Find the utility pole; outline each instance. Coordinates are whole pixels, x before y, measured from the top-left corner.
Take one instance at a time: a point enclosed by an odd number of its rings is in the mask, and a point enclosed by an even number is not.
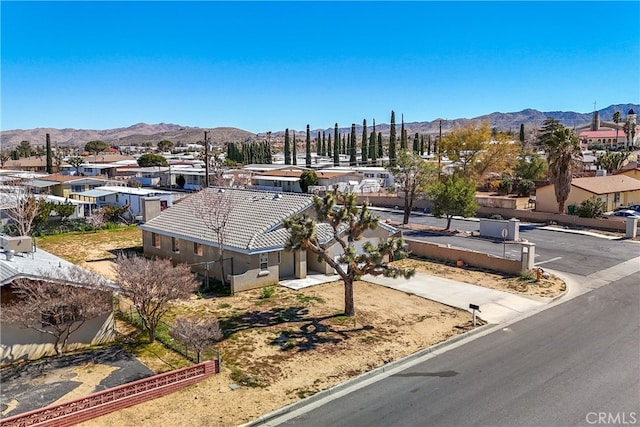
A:
[[[209,143],[207,135],[209,133],[206,131],[204,131],[205,156],[205,188],[208,188],[210,184],[209,179]]]
[[[436,152],[438,157],[438,173],[440,176],[441,170],[441,162],[440,147],[442,136],[442,119],[440,119],[439,122],[439,137],[437,143],[437,147],[435,143],[434,146],[434,152]]]

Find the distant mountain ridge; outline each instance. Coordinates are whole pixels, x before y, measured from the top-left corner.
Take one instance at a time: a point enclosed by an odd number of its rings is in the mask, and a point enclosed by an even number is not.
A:
[[[208,129],[164,123],[156,124],[138,123],[129,127],[103,130],[39,128],[27,130],[9,130],[0,132],[0,143],[3,149],[14,147],[24,140],[28,141],[34,146],[43,145],[48,132],[53,144],[80,146],[91,140],[101,140],[114,145],[140,145],[146,143],[154,144],[165,139],[177,143],[189,144],[201,142],[204,138],[204,131],[208,130],[208,136],[214,145],[220,145],[226,142],[241,142],[267,139],[267,132],[255,134],[238,128],[222,127]],[[540,127],[547,117],[552,117],[568,127],[578,127],[590,123],[594,113],[579,113],[568,111],[541,112],[534,109],[526,109],[518,112],[503,113],[497,112],[473,118],[442,119],[442,131],[446,132],[457,126],[464,126],[472,122],[488,121],[491,127],[500,130],[518,132],[522,123],[529,130]],[[440,125],[440,118],[432,121],[404,123],[410,137],[416,133],[425,134],[438,134]],[[617,104],[598,110],[601,121],[611,121],[615,111],[619,111],[624,122],[629,109],[640,110],[640,104]],[[390,127],[388,123],[376,123],[376,130],[388,136]],[[324,129],[315,129],[311,131],[313,137],[324,130],[327,134],[333,134],[333,127]],[[272,138],[281,139],[284,135],[284,129],[271,133]],[[396,124],[399,137],[401,112],[396,111]],[[305,138],[305,130],[295,130],[296,138]],[[351,125],[344,126],[338,129],[343,134],[351,131]],[[360,136],[362,121],[355,124]],[[370,133],[372,124],[367,118],[368,129]]]

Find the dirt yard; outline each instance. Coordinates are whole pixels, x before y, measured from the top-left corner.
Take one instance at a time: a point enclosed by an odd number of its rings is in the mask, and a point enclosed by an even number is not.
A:
[[[221,374],[174,394],[87,422],[83,426],[167,426],[171,425],[232,426],[248,422],[264,414],[389,362],[396,360],[471,329],[471,313],[401,292],[358,281],[355,286],[356,318],[352,319],[340,315],[344,307],[342,282],[335,282],[295,291],[277,286],[273,296],[266,299],[259,289],[227,297],[193,299],[175,304],[173,315],[190,312],[218,317],[226,338],[216,346],[222,356],[223,369]],[[111,276],[110,265],[118,249],[140,245],[139,231],[118,233],[114,244],[108,234],[95,236],[95,241],[87,235],[72,239],[44,239],[39,246],[62,257],[89,267],[107,276]],[[564,284],[554,277],[538,283],[481,271],[415,260],[400,261],[432,274],[516,293],[544,296],[556,295],[564,290]],[[157,373],[171,369],[162,359],[148,353],[136,357]]]

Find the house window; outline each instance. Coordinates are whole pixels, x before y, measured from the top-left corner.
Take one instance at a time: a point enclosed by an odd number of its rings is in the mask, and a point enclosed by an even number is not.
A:
[[[262,253],[264,254],[260,254],[260,259],[259,257],[260,265],[260,270],[262,271],[266,271],[268,268],[268,253]]]
[[[119,202],[119,194],[116,194],[115,197],[116,204],[117,203]]]
[[[174,237],[172,237],[172,251],[176,253],[180,252],[179,239]]]
[[[386,173],[381,173],[380,175],[380,179],[381,178],[385,179],[389,177],[390,176]]]
[[[193,251],[194,249],[194,254],[198,256],[202,256],[203,254],[203,248],[202,244],[194,242]]]
[[[277,255],[277,262],[279,266],[281,263],[281,252],[278,252]]]
[[[80,185],[73,185],[72,188],[72,192],[82,192],[84,190],[84,186]]]
[[[614,204],[616,204],[620,203],[620,192],[616,192],[615,194],[614,192]]]
[[[160,248],[160,235],[156,234],[157,233],[152,233],[152,246],[156,248]]]

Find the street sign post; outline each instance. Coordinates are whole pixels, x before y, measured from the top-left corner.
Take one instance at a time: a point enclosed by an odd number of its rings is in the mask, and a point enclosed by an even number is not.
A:
[[[473,317],[473,325],[475,328],[476,324],[476,310],[479,312],[481,312],[479,305],[471,304],[469,304],[469,308],[472,309]]]

